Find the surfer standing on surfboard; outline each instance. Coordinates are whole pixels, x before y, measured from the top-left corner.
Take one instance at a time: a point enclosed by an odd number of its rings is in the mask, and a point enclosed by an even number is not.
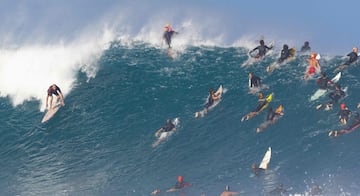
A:
[[[57,101],[55,102],[59,102],[61,99],[61,103],[63,107],[65,105],[64,102],[64,98],[62,93],[59,87],[55,84],[54,84],[50,86],[47,91],[46,104],[46,108],[48,108],[48,100],[50,96],[50,108],[48,109],[52,110],[53,109],[52,105],[53,97],[52,95],[56,95],[57,97]]]
[[[164,31],[163,38],[168,46],[168,48],[171,48],[171,40],[174,33],[177,34],[179,33],[177,32],[175,32],[172,28],[170,24],[166,24],[164,28]]]

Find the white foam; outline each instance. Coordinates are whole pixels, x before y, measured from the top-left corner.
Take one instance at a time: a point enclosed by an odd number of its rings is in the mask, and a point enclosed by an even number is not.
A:
[[[76,76],[79,70],[81,70],[86,73],[88,77],[94,77],[97,71],[96,60],[103,50],[107,47],[107,43],[113,39],[113,34],[109,30],[104,30],[100,36],[88,35],[83,35],[78,39],[68,43],[44,44],[27,45],[21,46],[15,49],[2,49],[0,52],[0,96],[6,96],[10,98],[13,105],[16,106],[28,100],[34,99],[40,101],[40,110],[45,110],[45,100],[48,87],[52,84],[57,84],[61,89],[65,97],[71,90],[73,85],[76,80]]]

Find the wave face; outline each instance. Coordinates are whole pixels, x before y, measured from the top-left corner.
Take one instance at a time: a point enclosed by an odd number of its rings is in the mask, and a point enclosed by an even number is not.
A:
[[[318,89],[314,79],[306,82],[302,79],[306,66],[306,55],[300,55],[293,61],[268,74],[264,68],[278,57],[278,50],[262,61],[245,68],[240,66],[247,58],[247,49],[239,47],[190,46],[176,51],[175,59],[168,58],[166,50],[143,43],[128,45],[114,40],[92,63],[94,75],[81,71],[87,63],[78,63],[79,67],[63,67],[59,64],[75,64],[83,60],[88,61],[93,53],[88,52],[75,58],[68,57],[74,54],[82,54],[80,46],[68,51],[66,47],[34,48],[25,48],[18,52],[2,54],[2,61],[8,63],[1,69],[15,71],[12,78],[2,76],[1,90],[6,89],[7,96],[0,98],[0,133],[1,157],[0,187],[3,195],[147,195],[156,188],[164,190],[174,185],[177,175],[183,175],[185,180],[194,185],[184,190],[184,195],[219,195],[226,185],[230,185],[231,189],[251,195],[263,195],[282,183],[292,193],[305,193],[315,183],[322,187],[324,195],[356,194],[360,191],[358,177],[360,171],[354,168],[360,160],[358,153],[358,131],[336,138],[328,138],[327,131],[342,129],[337,119],[338,104],[330,111],[316,111],[315,105],[329,101],[327,95],[314,102],[309,102],[309,97]],[[275,93],[271,106],[284,105],[286,115],[263,132],[257,134],[255,130],[265,119],[266,111],[247,122],[240,122],[241,117],[253,109],[257,103],[257,97],[247,93],[248,75],[249,70],[261,77],[270,88],[263,94]],[[39,123],[44,113],[39,110],[39,103],[45,99],[47,87],[53,82],[42,79],[42,75],[58,76],[56,83],[62,88],[67,89],[65,106],[46,124]],[[339,83],[348,87],[348,96],[343,100],[354,112],[360,95],[358,77],[360,73],[355,66],[344,71]],[[210,87],[216,88],[221,83],[226,90],[221,102],[203,118],[195,119],[192,114],[202,108]],[[155,141],[154,134],[167,118],[179,117],[181,122],[178,131],[158,147],[152,149],[151,144]],[[269,169],[257,177],[252,174],[250,166],[253,162],[259,163],[268,146],[272,146],[273,154]],[[343,62],[343,58],[335,56],[321,58],[322,69],[331,77],[336,66]],[[17,90],[16,81],[27,79],[29,96]],[[17,71],[16,66],[29,62],[38,72],[34,75],[28,70]],[[35,97],[20,103],[16,97]],[[35,66],[47,64],[52,60],[52,67],[45,68]],[[34,86],[36,78],[45,85]],[[33,58],[39,54],[46,59]],[[71,58],[72,63],[63,63]],[[52,55],[59,58],[47,59]]]

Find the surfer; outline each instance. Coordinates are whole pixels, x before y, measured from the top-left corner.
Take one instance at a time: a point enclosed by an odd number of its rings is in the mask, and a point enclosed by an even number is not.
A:
[[[310,51],[311,49],[310,45],[309,47],[309,42],[307,41],[305,41],[303,46],[301,48],[300,52],[304,53]]]
[[[322,191],[321,187],[317,184],[313,184],[313,185],[310,190],[309,195],[312,196],[318,196],[322,195]]]
[[[163,38],[168,46],[168,48],[171,48],[171,42],[173,34],[178,34],[178,32],[175,32],[172,28],[170,24],[166,24],[164,28]]]
[[[212,87],[209,91],[209,95],[207,103],[205,105],[206,112],[208,111],[209,107],[210,107],[215,103],[213,102],[220,99],[220,93],[216,93],[214,89]]]
[[[183,176],[178,176],[178,179],[174,187],[171,188],[166,191],[167,192],[172,192],[180,190],[186,187],[191,186],[191,184],[187,182],[183,181]]]
[[[320,72],[321,67],[319,63],[319,61],[320,60],[316,59],[317,54],[316,53],[312,53],[310,57],[310,58],[307,59],[308,63],[309,61],[309,65],[305,74],[304,77],[305,80],[309,79],[309,77],[315,74],[318,69]]]
[[[238,192],[232,192],[231,193],[230,188],[227,184],[225,187],[225,191],[222,192],[220,196],[230,196],[237,195],[240,193]]]
[[[352,51],[353,52],[350,52],[347,56],[349,57],[348,61],[347,61],[342,65],[341,65],[337,68],[335,69],[338,70],[342,70],[346,68],[350,65],[354,63],[358,60],[358,48],[356,47],[354,47]]]
[[[250,84],[250,88],[254,87],[259,88],[260,88],[261,84],[261,79],[257,76],[254,75],[253,72],[250,72],[249,75]]]
[[[253,163],[251,166],[253,172],[257,177],[260,173],[260,168],[255,164],[257,163]]]
[[[326,90],[329,87],[326,85],[330,84],[334,84],[334,82],[332,81],[327,77],[325,72],[321,72],[320,76],[317,81],[317,83],[320,89]]]
[[[318,109],[318,110],[324,108],[326,110],[330,110],[334,104],[338,103],[339,100],[345,97],[346,94],[345,93],[341,88],[342,87],[338,84],[335,85],[335,90],[329,94],[329,99],[330,97],[331,101],[325,104],[320,104],[315,108]]]
[[[255,116],[261,112],[265,107],[268,103],[268,102],[265,97],[264,97],[262,93],[259,93],[258,96],[258,104],[255,110],[251,112],[245,116],[243,117],[241,121],[247,120]]]
[[[284,61],[290,57],[293,57],[291,56],[295,54],[291,54],[291,52],[287,44],[284,44],[283,47],[283,49],[282,49],[280,57],[277,61],[279,64],[283,63]]]
[[[156,130],[155,136],[158,137],[159,137],[160,134],[160,138],[162,138],[161,135],[164,135],[160,133],[166,133],[171,131],[175,131],[176,129],[175,125],[172,123],[171,119],[167,119],[167,120],[164,126],[162,127],[157,131]]]
[[[275,117],[281,116],[284,115],[283,110],[283,108],[281,104],[274,112],[272,107],[270,107],[268,111],[267,118],[266,117],[267,121],[268,121],[272,123],[274,123],[275,119],[276,121]]]
[[[57,100],[56,103],[60,101],[61,99],[61,103],[63,107],[65,105],[64,102],[64,98],[62,93],[59,87],[55,84],[54,84],[50,86],[47,91],[46,104],[46,108],[48,108],[48,101],[50,96],[50,108],[48,109],[52,110],[53,109],[52,105],[53,97],[52,95],[56,95],[57,96]]]
[[[270,46],[272,47],[268,47],[268,46],[264,44],[264,40],[260,40],[260,45],[255,48],[248,53],[250,54],[256,50],[258,50],[258,54],[253,58],[261,58],[265,56],[267,51],[268,50],[270,50],[274,47]]]
[[[351,111],[348,109],[344,103],[343,103],[341,104],[340,105],[340,109],[338,113],[339,118],[339,122],[343,125],[346,125],[348,120],[351,115]]]
[[[352,124],[346,129],[345,129],[338,131],[331,131],[329,132],[329,136],[333,136],[336,137],[344,134],[349,133],[353,131],[357,128],[360,127],[360,117],[359,113],[355,113],[354,116]]]

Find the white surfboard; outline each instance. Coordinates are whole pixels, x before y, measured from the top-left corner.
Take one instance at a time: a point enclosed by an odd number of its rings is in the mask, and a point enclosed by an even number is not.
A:
[[[61,107],[61,103],[60,102],[56,104],[53,108],[53,110],[48,110],[44,116],[41,122],[42,123],[44,123],[51,119],[57,112],[60,108]]]
[[[271,155],[271,147],[269,147],[264,156],[259,166],[259,168],[266,170],[268,167],[269,161],[270,163]]]
[[[324,94],[328,91],[325,89],[319,89],[310,97],[310,101],[312,101],[316,100],[324,95],[326,95]],[[340,80],[341,76],[341,72],[339,72],[335,77],[330,80],[335,83],[336,83]]]

